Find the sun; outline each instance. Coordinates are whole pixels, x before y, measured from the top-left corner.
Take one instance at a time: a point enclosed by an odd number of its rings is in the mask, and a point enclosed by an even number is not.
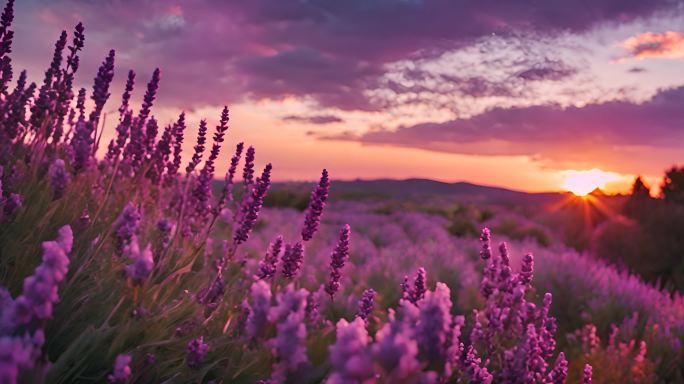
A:
[[[577,196],[585,196],[597,188],[603,189],[608,183],[616,181],[620,179],[620,175],[612,172],[606,172],[596,168],[589,170],[568,170],[563,172],[564,181],[561,187]]]

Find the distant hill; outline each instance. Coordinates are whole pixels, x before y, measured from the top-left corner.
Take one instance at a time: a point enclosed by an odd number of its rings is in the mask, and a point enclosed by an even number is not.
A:
[[[413,178],[404,180],[388,179],[341,181],[335,180],[331,181],[331,199],[358,199],[389,198],[403,200],[410,200],[430,197],[444,199],[453,199],[464,202],[496,204],[502,204],[551,203],[563,198],[568,194],[559,192],[539,193],[530,193],[512,190],[500,187],[486,186],[465,182],[449,183],[426,179]],[[283,182],[273,184],[273,190],[308,191],[315,183],[291,182]]]

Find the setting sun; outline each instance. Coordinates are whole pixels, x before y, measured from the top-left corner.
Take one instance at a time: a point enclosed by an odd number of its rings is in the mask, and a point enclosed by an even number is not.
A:
[[[562,188],[578,196],[585,196],[597,188],[604,189],[608,183],[620,180],[621,178],[619,174],[612,172],[606,172],[596,168],[593,169],[580,171],[576,170],[569,170],[564,172],[564,181],[562,185]]]

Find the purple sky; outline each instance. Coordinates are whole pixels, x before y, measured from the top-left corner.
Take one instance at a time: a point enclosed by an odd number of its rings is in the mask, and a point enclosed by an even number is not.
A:
[[[108,109],[115,110],[127,69],[135,69],[142,83],[158,65],[162,70],[162,87],[155,114],[165,123],[181,110],[186,110],[192,122],[204,117],[216,120],[222,104],[231,105],[234,140],[253,142],[277,166],[283,164],[279,179],[313,179],[327,165],[339,178],[423,176],[445,180],[465,180],[531,190],[556,189],[562,181],[553,177],[563,170],[596,168],[625,175],[644,174],[653,178],[674,162],[684,163],[684,0],[643,1],[596,0],[591,2],[482,0],[476,1],[432,0],[314,0],[310,1],[264,0],[238,1],[204,0],[168,1],[20,0],[16,7],[14,62],[37,81],[49,61],[52,45],[61,29],[70,30],[77,21],[85,22],[86,44],[77,85],[89,88],[97,66],[110,48],[116,49],[116,82]],[[507,173],[513,165],[520,173],[519,178],[477,168],[484,164]],[[396,160],[398,156],[411,157],[416,165]],[[345,159],[350,151],[356,155],[355,161]]]

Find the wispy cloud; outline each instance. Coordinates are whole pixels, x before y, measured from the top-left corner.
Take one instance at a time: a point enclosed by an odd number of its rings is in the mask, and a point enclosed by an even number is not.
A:
[[[684,58],[684,33],[671,31],[660,33],[646,32],[629,38],[623,41],[621,45],[629,52],[627,57],[639,59],[652,58],[675,59],[680,59]]]

